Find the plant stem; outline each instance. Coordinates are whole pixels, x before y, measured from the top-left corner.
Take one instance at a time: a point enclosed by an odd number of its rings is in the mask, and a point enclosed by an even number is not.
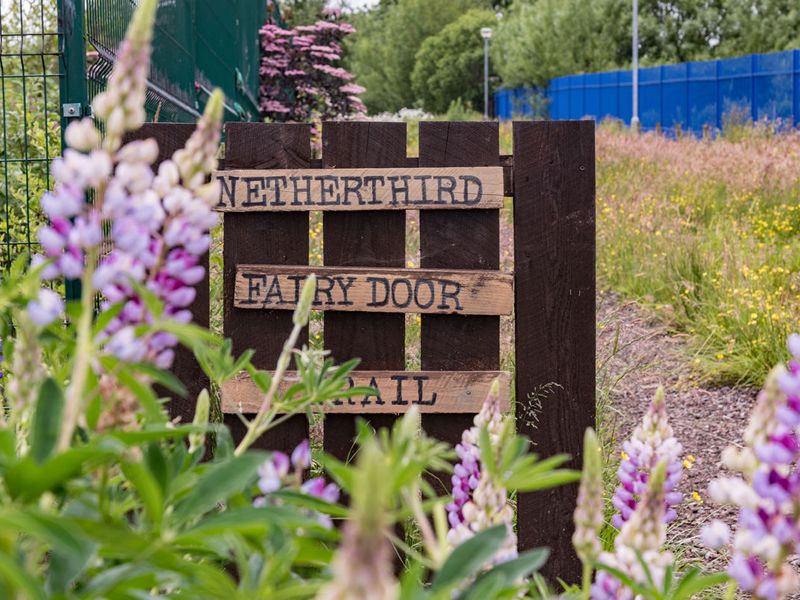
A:
[[[86,260],[86,265],[82,280],[81,312],[78,323],[78,333],[75,358],[65,405],[57,451],[62,452],[69,448],[82,409],[84,390],[88,377],[92,347],[92,330],[94,291],[92,285],[92,278],[97,258],[97,248],[92,248],[88,253]]]
[[[263,422],[265,417],[271,406],[280,384],[290,363],[291,355],[303,326],[298,324],[295,324],[289,337],[284,344],[282,351],[277,363],[277,367],[272,379],[270,386],[264,398],[257,414],[249,424],[246,434],[235,450],[234,455],[238,456],[244,453],[264,431]]]
[[[437,568],[441,565],[442,559],[439,546],[435,535],[421,504],[419,496],[419,491],[415,489],[410,493],[406,492],[403,494],[406,501],[409,505],[422,535],[423,543],[427,550],[428,554]]]
[[[582,580],[582,587],[581,596],[582,600],[589,600],[590,596],[590,592],[592,576],[592,572],[593,570],[591,564],[585,562],[583,563]]]

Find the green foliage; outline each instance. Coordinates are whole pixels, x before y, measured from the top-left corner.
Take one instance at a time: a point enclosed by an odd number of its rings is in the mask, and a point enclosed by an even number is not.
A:
[[[631,59],[631,2],[625,0],[514,0],[506,12],[493,45],[494,62],[505,86],[544,85],[551,78],[568,74],[630,67]],[[656,0],[639,0],[640,62],[645,65],[661,64],[783,50],[800,45],[800,7],[791,0],[758,0],[754,2],[739,0],[678,0],[667,2]]]
[[[38,201],[49,185],[48,171],[50,159],[60,153],[58,68],[55,3],[15,2],[3,7],[3,29],[5,34],[0,41],[3,65],[2,84],[2,108],[4,122],[0,163],[0,269],[7,267],[11,258],[26,250],[29,242],[36,242],[36,232],[42,221]],[[22,30],[28,35],[17,36]],[[52,33],[44,36],[39,33]]]
[[[411,75],[414,70],[416,55],[426,38],[439,32],[449,23],[454,21],[470,9],[490,6],[486,0],[438,0],[434,3],[427,0],[398,0],[390,3],[382,3],[373,10],[354,15],[353,21],[358,31],[351,49],[348,67],[355,75],[355,81],[367,88],[361,97],[371,112],[394,111],[415,105],[417,98],[412,87]]]
[[[483,50],[484,42],[479,33],[482,27],[495,27],[497,20],[494,12],[483,9],[474,9],[467,12],[441,30],[438,34],[428,37],[422,44],[416,55],[414,68],[411,77],[412,89],[426,111],[436,113],[444,113],[452,101],[459,99],[472,106],[481,106],[483,92]]]

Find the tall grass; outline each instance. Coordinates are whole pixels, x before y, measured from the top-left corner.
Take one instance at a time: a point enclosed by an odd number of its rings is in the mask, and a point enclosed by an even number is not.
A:
[[[800,326],[800,204],[800,133],[766,134],[761,130],[714,140],[670,139],[654,134],[635,135],[610,124],[597,129],[597,188],[598,276],[602,285],[648,304],[661,319],[689,335],[694,365],[705,375],[722,382],[759,383],[771,366],[785,358],[785,336]]]

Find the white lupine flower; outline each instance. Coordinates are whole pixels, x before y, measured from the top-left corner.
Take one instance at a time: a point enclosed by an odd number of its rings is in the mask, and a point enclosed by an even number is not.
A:
[[[728,544],[730,539],[731,534],[730,529],[727,524],[720,520],[715,519],[703,527],[701,531],[701,541],[703,546],[710,549],[718,549]]]
[[[64,309],[64,303],[60,295],[52,290],[47,288],[43,288],[39,290],[37,299],[32,301],[28,304],[27,311],[32,322],[40,326],[47,326],[63,315]]]

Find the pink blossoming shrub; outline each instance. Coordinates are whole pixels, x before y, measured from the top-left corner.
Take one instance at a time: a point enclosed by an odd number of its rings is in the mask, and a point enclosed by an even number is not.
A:
[[[330,119],[362,116],[367,110],[358,96],[365,89],[352,81],[353,75],[340,65],[344,37],[356,30],[352,25],[340,20],[340,12],[336,9],[325,9],[322,19],[311,25],[285,29],[271,19],[261,28],[260,104],[262,115],[271,121],[286,122],[303,122],[315,119]]]

